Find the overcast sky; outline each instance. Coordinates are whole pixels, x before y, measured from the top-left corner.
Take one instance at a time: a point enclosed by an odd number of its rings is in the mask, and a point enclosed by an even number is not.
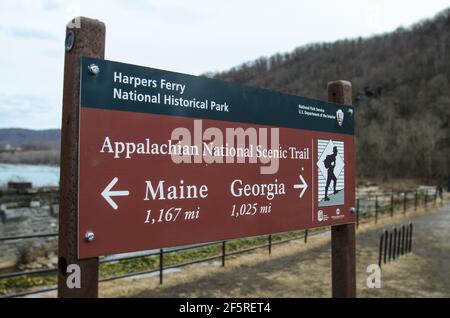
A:
[[[267,1],[263,0],[136,0],[129,1],[111,0],[62,1],[49,0],[0,0],[0,127],[18,127],[39,129],[60,127],[61,113],[65,25],[72,18],[80,15],[98,19],[105,22],[107,30],[106,47],[106,58],[113,60],[197,75],[209,71],[224,70],[250,60],[280,52],[286,52],[304,44],[371,35],[394,30],[400,26],[408,26],[422,19],[432,17],[438,12],[450,6],[450,0],[338,0],[314,0],[310,1],[290,0]]]

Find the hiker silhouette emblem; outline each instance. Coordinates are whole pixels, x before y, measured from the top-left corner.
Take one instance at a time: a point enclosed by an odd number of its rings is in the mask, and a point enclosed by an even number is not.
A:
[[[328,196],[328,190],[332,180],[333,182],[333,193],[335,194],[337,193],[336,189],[336,185],[337,179],[334,173],[334,169],[336,164],[336,158],[338,151],[336,146],[334,146],[333,149],[333,153],[326,156],[325,160],[324,161],[324,165],[327,170],[327,179],[325,189],[325,196],[324,201],[329,201],[330,200]]]

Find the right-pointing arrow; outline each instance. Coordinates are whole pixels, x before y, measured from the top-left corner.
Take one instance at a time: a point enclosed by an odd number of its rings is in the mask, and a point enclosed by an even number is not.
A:
[[[130,192],[125,190],[121,191],[111,191],[114,185],[118,182],[118,178],[116,177],[112,179],[112,180],[101,193],[105,200],[110,204],[112,208],[116,210],[118,209],[118,205],[113,201],[111,197],[116,196],[128,196]]]
[[[301,174],[300,177],[299,175],[301,183],[292,185],[296,189],[302,189],[302,190],[299,195],[299,198],[302,198],[308,186]]]

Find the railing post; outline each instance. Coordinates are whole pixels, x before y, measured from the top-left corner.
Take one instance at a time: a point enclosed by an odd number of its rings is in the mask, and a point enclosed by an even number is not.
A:
[[[269,235],[268,238],[268,243],[269,255],[271,255],[272,249],[272,235]]]
[[[403,214],[407,213],[406,212],[407,198],[407,192],[404,192],[403,195]]]
[[[414,211],[418,210],[417,209],[418,197],[418,192],[416,188],[415,192],[414,203]]]
[[[222,267],[226,266],[225,265],[226,249],[226,241],[223,241],[222,244]]]
[[[356,297],[356,267],[355,244],[355,224],[331,226],[332,281],[332,296],[340,298],[343,297]],[[328,82],[328,101],[348,105],[352,105],[352,87],[350,82],[343,81]],[[348,190],[353,191],[354,189]]]
[[[403,223],[401,230],[402,233],[401,238],[401,255],[404,255],[405,247],[405,226]]]
[[[375,198],[375,224],[377,224],[378,218],[378,195],[376,195]]]
[[[406,255],[408,253],[409,245],[409,233],[410,233],[409,229],[409,225],[408,224],[405,228],[405,244],[404,242],[405,246],[404,249]]]
[[[163,284],[163,268],[164,270],[163,256],[164,254],[163,249],[160,249],[159,258],[159,274],[160,284]]]
[[[392,249],[393,237],[393,233],[392,229],[389,233],[389,246],[388,257],[388,261],[390,262],[392,258]]]
[[[394,230],[394,235],[393,233],[394,237],[393,244],[392,259],[395,260],[397,255],[396,256],[397,244],[397,227],[395,227]]]
[[[384,264],[388,263],[387,262],[388,243],[389,236],[389,232],[386,230],[384,230],[384,235],[385,239],[384,246]]]
[[[379,255],[378,264],[381,268],[382,262],[383,245],[384,237],[384,233],[383,231],[380,237],[379,248]]]
[[[412,221],[409,226],[410,228],[409,235],[408,252],[411,252],[412,250],[412,242],[413,230],[413,226]]]
[[[58,297],[67,298],[93,298],[98,297],[98,269],[99,263],[97,257],[82,260],[78,259],[78,171],[79,115],[80,85],[80,57],[85,56],[103,59],[105,50],[105,25],[99,21],[82,17],[75,19],[68,23],[66,30],[64,73],[62,117],[60,175],[59,235],[58,246]],[[78,265],[80,273],[80,288],[69,288],[65,282],[68,276],[67,269],[68,265]]]
[[[391,195],[391,207],[390,214],[392,218],[394,214],[394,193],[392,190]]]

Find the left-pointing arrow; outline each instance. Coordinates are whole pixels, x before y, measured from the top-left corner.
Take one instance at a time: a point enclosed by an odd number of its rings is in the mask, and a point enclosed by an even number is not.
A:
[[[124,191],[126,190],[120,191],[110,191],[117,182],[118,178],[116,177],[112,179],[112,180],[101,193],[101,194],[107,202],[111,205],[113,209],[117,210],[118,209],[118,205],[113,201],[111,197],[116,196],[127,196],[129,195],[129,191]]]

